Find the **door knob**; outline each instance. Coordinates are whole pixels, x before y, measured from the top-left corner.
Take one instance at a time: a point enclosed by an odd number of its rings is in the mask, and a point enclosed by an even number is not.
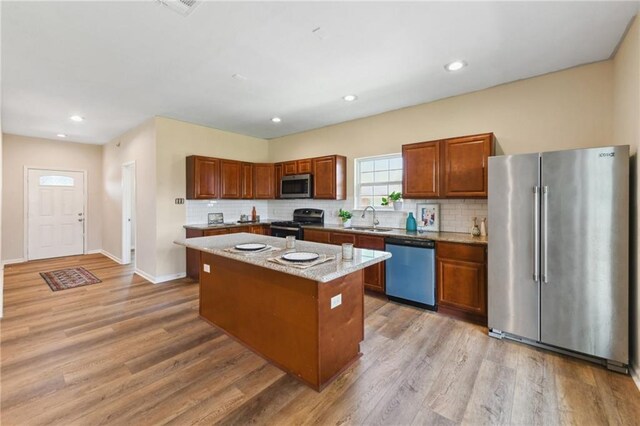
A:
[[[78,222],[83,222],[83,220],[84,219],[80,218],[79,217]]]

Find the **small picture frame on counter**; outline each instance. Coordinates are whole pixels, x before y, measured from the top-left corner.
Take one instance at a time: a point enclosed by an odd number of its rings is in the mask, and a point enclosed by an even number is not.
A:
[[[440,223],[439,204],[435,203],[434,204],[426,203],[418,203],[416,215],[418,223],[418,230],[424,231],[435,232],[439,232],[440,228]]]
[[[223,213],[208,213],[208,225],[217,225],[224,224],[224,220]]]

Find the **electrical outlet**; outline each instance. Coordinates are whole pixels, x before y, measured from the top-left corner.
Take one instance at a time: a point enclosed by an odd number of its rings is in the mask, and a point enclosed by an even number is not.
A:
[[[210,273],[210,265],[208,264],[203,264],[203,268],[204,272],[209,273]]]
[[[175,198],[175,204],[178,205],[184,204],[184,198]]]
[[[340,294],[337,295],[331,298],[331,301],[330,308],[333,309],[341,305],[342,301],[342,295]]]

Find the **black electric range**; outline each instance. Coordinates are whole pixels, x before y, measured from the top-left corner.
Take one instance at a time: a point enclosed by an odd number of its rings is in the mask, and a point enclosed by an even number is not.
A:
[[[296,239],[302,240],[304,236],[304,225],[324,225],[324,211],[320,209],[302,208],[294,210],[293,216],[293,220],[289,221],[277,221],[271,223],[271,236],[284,237],[292,235],[296,237]]]

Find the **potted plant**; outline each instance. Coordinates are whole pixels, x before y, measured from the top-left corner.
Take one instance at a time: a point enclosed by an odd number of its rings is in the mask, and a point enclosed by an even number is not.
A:
[[[340,209],[339,212],[338,216],[342,219],[343,225],[346,228],[351,227],[352,213],[346,210]]]
[[[402,198],[402,194],[399,192],[394,191],[387,197],[382,197],[382,201],[381,205],[386,206],[390,205],[389,204],[389,203],[393,203],[394,210],[398,211],[402,210],[403,204]]]

